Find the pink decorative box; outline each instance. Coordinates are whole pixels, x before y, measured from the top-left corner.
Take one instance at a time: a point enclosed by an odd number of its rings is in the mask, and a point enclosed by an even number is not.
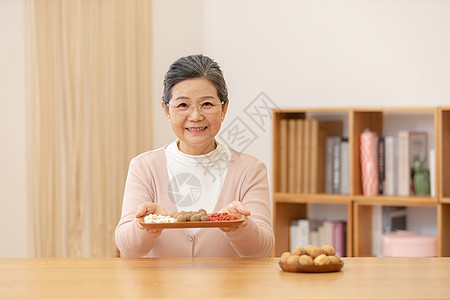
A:
[[[382,239],[382,251],[384,256],[389,257],[433,257],[437,256],[437,237],[431,236],[418,235],[414,233],[406,231],[396,231],[389,233],[383,234]]]

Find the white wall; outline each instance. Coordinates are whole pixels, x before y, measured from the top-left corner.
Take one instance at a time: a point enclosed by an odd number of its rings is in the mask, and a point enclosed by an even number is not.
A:
[[[202,0],[192,0],[188,1],[182,0],[153,0],[152,22],[153,28],[153,41],[152,54],[153,60],[152,71],[153,79],[152,77],[153,98],[148,100],[154,103],[153,115],[154,135],[154,147],[155,149],[173,141],[176,137],[170,129],[169,124],[165,118],[160,104],[163,90],[163,83],[164,75],[171,63],[179,57],[194,54],[198,54],[204,52],[204,39],[203,16],[204,5]]]
[[[25,0],[16,1],[0,0],[0,127],[1,137],[0,158],[0,189],[1,193],[0,200],[1,204],[0,215],[0,257],[26,257],[30,255],[29,246],[29,230],[27,192],[27,157],[26,148],[27,142],[26,99],[25,26]]]

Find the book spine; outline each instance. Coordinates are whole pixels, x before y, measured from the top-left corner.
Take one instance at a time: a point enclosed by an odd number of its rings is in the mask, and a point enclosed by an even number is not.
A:
[[[303,172],[302,167],[303,169],[303,157],[302,159],[304,137],[303,136],[303,124],[304,120],[302,119],[298,119],[296,120],[297,126],[297,131],[296,146],[297,144],[296,150],[297,154],[296,169],[296,192],[299,193],[303,193],[302,184],[303,186],[302,178]]]
[[[349,167],[350,163],[349,158],[349,146],[348,139],[344,138],[341,142],[341,146],[340,171],[340,193],[343,194],[349,194],[349,171],[350,171]]]
[[[383,190],[385,178],[385,141],[384,137],[379,137],[378,142],[377,156],[378,170],[378,193],[383,196],[384,190]]]
[[[286,119],[281,119],[280,122],[280,159],[280,189],[279,191],[283,193],[287,192],[288,188],[288,144],[288,120]]]
[[[396,194],[395,189],[396,176],[395,159],[396,161],[395,154],[395,138],[392,136],[386,136],[384,140],[385,144],[385,172],[384,187],[383,191],[385,195],[392,196]]]
[[[296,193],[296,187],[295,168],[297,156],[296,145],[296,119],[289,119],[288,122],[288,166],[287,164],[288,172],[288,193]]]
[[[436,195],[436,173],[435,154],[435,150],[433,149],[431,149],[429,153],[429,158],[430,170],[429,168],[430,174],[430,187],[431,197],[435,197]]]
[[[327,137],[326,140],[326,152],[325,173],[325,184],[324,182],[325,188],[325,193],[330,194],[332,193],[332,187],[333,181],[332,183],[333,169],[333,137]]]
[[[297,248],[299,237],[299,220],[293,220],[290,222],[289,231],[289,241],[290,251],[291,253],[296,246]]]
[[[302,180],[303,184],[302,185],[303,193],[309,193],[309,187],[310,171],[311,163],[310,158],[311,160],[309,149],[310,151],[310,120],[306,120],[304,121],[303,130],[304,134],[303,151],[303,169]]]
[[[410,171],[409,136],[409,131],[400,131],[398,134],[398,194],[401,196],[409,196],[410,194],[411,176]]]
[[[344,224],[346,223],[339,221],[335,221],[337,222],[333,222],[333,247],[334,247],[336,251],[336,255],[341,256],[339,257],[345,256],[345,247],[344,228]]]
[[[340,167],[341,158],[340,156],[341,138],[337,137],[334,141],[333,146],[333,151],[332,178],[332,193],[335,194],[340,194],[340,171],[341,165]]]
[[[309,220],[305,219],[301,219],[299,222],[299,244],[298,242],[297,246],[305,247],[310,243],[309,240],[309,231],[310,233],[309,226]]]
[[[310,161],[311,163],[310,168],[309,193],[317,193],[318,175],[318,162],[319,156],[318,158],[319,144],[319,120],[311,120],[310,123],[310,144],[309,142],[310,148]]]

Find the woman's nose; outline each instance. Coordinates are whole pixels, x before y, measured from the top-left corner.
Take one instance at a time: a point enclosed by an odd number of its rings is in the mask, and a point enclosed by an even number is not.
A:
[[[194,105],[193,105],[189,114],[189,119],[193,121],[202,120],[204,117],[199,107]]]

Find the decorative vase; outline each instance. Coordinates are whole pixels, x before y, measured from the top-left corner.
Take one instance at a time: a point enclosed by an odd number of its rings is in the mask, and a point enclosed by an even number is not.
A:
[[[416,195],[423,195],[430,194],[430,183],[429,174],[428,170],[424,170],[424,158],[416,158],[413,163],[414,175],[413,177],[414,191]]]

